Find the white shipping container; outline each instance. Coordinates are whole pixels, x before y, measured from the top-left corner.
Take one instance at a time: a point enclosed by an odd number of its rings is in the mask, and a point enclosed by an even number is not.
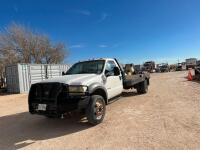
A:
[[[39,82],[46,79],[51,78],[62,76],[62,72],[64,71],[65,73],[70,67],[70,65],[64,64],[14,64],[16,65],[12,65],[6,66],[5,71],[6,69],[6,79],[7,89],[9,93],[26,93],[29,91],[31,84]]]

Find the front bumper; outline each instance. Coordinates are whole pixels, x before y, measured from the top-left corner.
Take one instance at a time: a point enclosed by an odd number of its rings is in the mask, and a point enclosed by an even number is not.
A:
[[[80,110],[86,108],[88,106],[90,98],[90,96],[89,96],[82,98],[82,97],[74,99],[71,99],[69,100],[72,101],[74,100],[74,103],[72,103],[66,102],[61,104],[51,103],[44,103],[40,102],[34,103],[34,102],[29,104],[29,112],[32,114],[49,115],[57,115],[72,111],[76,110]],[[38,105],[41,104],[46,104],[46,110],[38,110]]]

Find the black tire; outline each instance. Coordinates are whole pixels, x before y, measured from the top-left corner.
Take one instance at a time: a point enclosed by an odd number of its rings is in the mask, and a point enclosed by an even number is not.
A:
[[[144,94],[148,92],[148,84],[146,79],[145,81],[144,81],[138,85],[137,89],[137,93],[140,94]]]
[[[103,97],[99,95],[92,95],[88,106],[86,110],[86,116],[88,120],[88,122],[94,125],[96,125],[102,122],[105,116],[106,108],[105,101]]]

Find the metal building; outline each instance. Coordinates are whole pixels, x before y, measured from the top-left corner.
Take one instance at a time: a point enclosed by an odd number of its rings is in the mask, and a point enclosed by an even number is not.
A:
[[[46,79],[51,78],[62,76],[62,72],[64,71],[65,72],[69,69],[70,65],[62,64],[16,64],[14,65],[10,65],[5,67],[6,77],[7,91],[10,93],[26,93],[28,92],[31,85],[32,84]]]

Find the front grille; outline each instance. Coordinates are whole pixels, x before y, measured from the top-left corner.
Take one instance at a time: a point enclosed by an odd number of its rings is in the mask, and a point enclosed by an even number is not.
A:
[[[29,97],[32,102],[55,102],[56,99],[60,92],[62,88],[62,84],[60,83],[38,83],[33,85],[32,84],[30,91]]]

